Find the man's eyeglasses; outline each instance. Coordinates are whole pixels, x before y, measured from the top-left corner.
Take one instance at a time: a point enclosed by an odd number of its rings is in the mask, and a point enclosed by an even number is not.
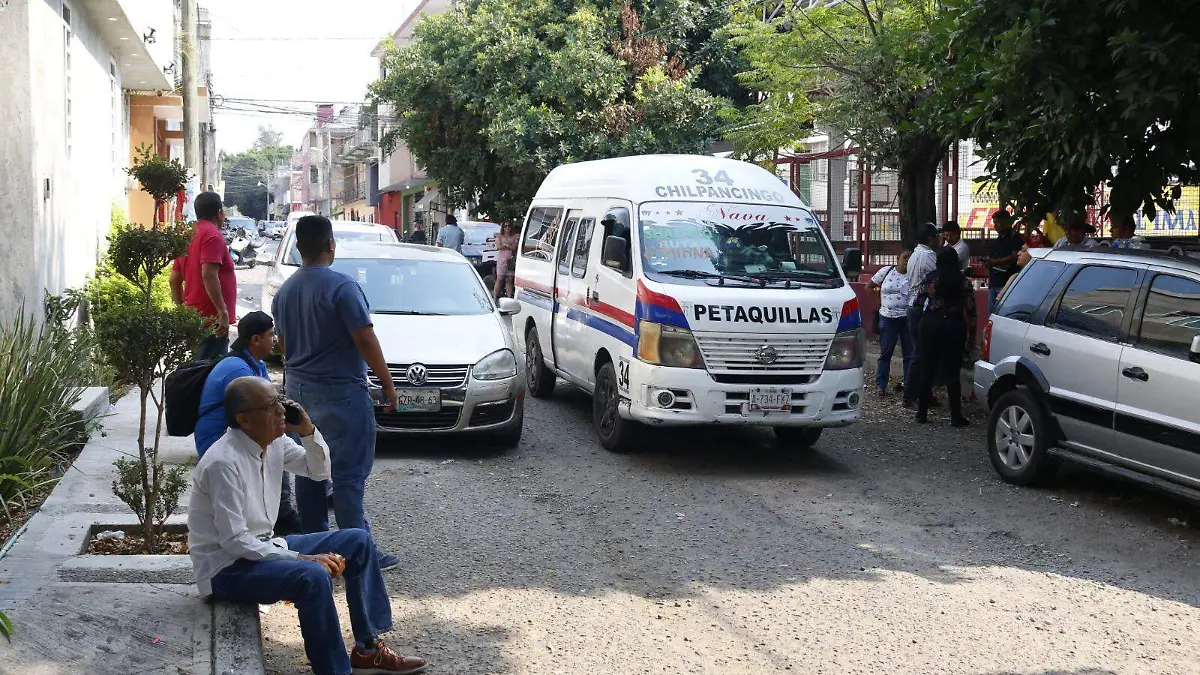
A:
[[[272,411],[278,407],[280,411],[285,409],[284,403],[288,400],[286,396],[280,395],[272,399],[272,402],[266,405],[247,409],[240,411],[244,413],[264,411]]]

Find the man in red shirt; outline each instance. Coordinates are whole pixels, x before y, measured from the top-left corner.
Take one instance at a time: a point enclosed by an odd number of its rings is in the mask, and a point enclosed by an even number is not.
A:
[[[236,309],[236,280],[234,264],[220,226],[224,221],[223,204],[220,196],[214,192],[206,192],[197,196],[194,203],[197,220],[194,234],[184,259],[175,261],[182,273],[182,297],[184,304],[194,308],[207,319],[206,323],[213,329],[213,335],[205,339],[197,349],[195,355],[197,361],[217,359],[227,353],[229,344],[229,327]]]

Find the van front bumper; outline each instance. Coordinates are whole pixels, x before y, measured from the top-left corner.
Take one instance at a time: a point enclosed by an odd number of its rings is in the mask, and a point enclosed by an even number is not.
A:
[[[798,377],[796,383],[735,383],[719,382],[705,370],[655,366],[635,359],[630,362],[629,402],[620,409],[621,417],[654,426],[716,424],[782,427],[836,427],[850,425],[860,420],[864,396],[864,382],[861,368],[827,370],[814,377]],[[749,410],[750,389],[790,390],[792,410],[788,412],[753,412]],[[659,399],[662,391],[670,391],[673,404],[664,407]]]

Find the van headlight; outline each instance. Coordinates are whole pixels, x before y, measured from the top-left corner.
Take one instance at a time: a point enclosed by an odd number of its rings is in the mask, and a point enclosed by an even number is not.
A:
[[[514,377],[516,373],[516,362],[513,353],[508,349],[501,349],[486,356],[477,362],[472,369],[472,378],[480,380],[496,380]]]
[[[641,319],[638,326],[638,359],[648,363],[670,367],[691,368],[704,368],[703,360],[693,335],[689,329],[661,324]]]
[[[824,370],[842,370],[862,367],[865,347],[865,336],[862,327],[837,333],[832,343],[824,366]]]

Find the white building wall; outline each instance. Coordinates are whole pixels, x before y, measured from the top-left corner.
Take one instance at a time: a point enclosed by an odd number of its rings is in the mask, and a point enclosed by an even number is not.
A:
[[[36,275],[34,236],[37,231],[35,207],[40,203],[38,181],[33,172],[33,147],[29,142],[35,113],[30,107],[32,49],[31,12],[43,12],[43,2],[39,0],[11,0],[0,16],[0,63],[3,69],[3,89],[4,95],[0,96],[0,127],[0,215],[0,239],[4,240],[8,249],[3,270],[0,274],[0,322],[12,315],[20,306],[29,290],[35,287]]]

